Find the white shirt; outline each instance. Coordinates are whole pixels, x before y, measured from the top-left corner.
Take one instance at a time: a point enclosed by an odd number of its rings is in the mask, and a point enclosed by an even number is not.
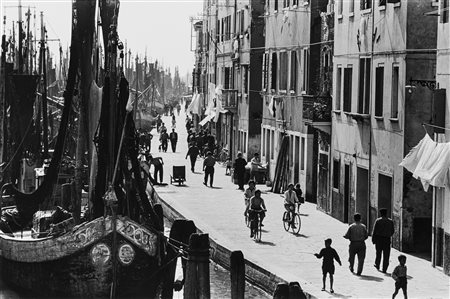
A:
[[[295,204],[293,203],[298,202],[298,199],[296,194],[295,191],[292,190],[292,191],[289,190],[284,193],[285,203],[286,204]]]

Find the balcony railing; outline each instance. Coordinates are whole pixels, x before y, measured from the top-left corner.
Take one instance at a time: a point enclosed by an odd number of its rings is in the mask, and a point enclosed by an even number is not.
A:
[[[236,109],[237,107],[237,98],[238,94],[237,90],[233,89],[223,89],[222,92],[222,107],[226,109]]]
[[[313,96],[303,96],[303,120],[306,122],[331,122],[331,97]]]

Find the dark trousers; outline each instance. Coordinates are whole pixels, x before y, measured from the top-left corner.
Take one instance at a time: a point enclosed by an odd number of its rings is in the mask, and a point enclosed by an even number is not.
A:
[[[177,151],[176,150],[176,148],[177,142],[175,141],[171,141],[171,147],[173,152]]]
[[[390,238],[377,236],[377,239],[375,244],[376,252],[375,266],[378,268],[380,267],[381,257],[383,254],[383,262],[382,269],[385,273],[386,272],[389,264],[390,251],[391,249]]]
[[[352,270],[353,272],[354,266],[355,255],[359,256],[358,257],[358,263],[357,274],[361,274],[363,269],[364,262],[366,253],[366,246],[364,241],[359,241],[361,242],[351,242],[349,246],[349,258],[350,270]]]
[[[195,165],[197,157],[198,156],[190,156],[191,167],[191,171],[194,172],[195,170]]]
[[[207,166],[206,168],[205,166],[205,171],[204,182],[206,186],[208,182],[208,175],[210,178],[210,185],[212,188],[214,176],[214,167],[212,166]]]
[[[242,172],[240,171],[235,173],[237,181],[239,188],[240,189],[244,189],[244,185],[245,183],[244,179],[245,175],[245,172]]]
[[[166,141],[162,141],[162,148],[163,152],[167,152],[168,142]]]
[[[156,165],[158,166],[154,166],[154,179],[156,183],[158,180],[158,173],[159,175],[159,183],[162,183],[163,179],[163,166],[161,165]]]

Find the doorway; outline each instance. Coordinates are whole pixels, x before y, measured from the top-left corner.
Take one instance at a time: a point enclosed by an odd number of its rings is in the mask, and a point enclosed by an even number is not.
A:
[[[361,214],[361,222],[367,226],[367,215],[368,199],[369,201],[368,194],[368,170],[357,166],[356,192],[356,204],[355,209],[357,213]]]
[[[344,213],[343,217],[343,221],[344,223],[348,223],[349,221],[348,217],[349,213],[350,197],[350,166],[349,164],[345,164],[344,183],[344,209],[343,213]]]
[[[382,208],[388,209],[387,210],[387,216],[392,219],[392,179],[390,176],[382,175],[384,174],[379,174],[378,181],[378,210]]]

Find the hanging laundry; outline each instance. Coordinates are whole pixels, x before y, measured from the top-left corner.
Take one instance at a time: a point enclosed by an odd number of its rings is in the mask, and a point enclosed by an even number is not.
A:
[[[413,147],[407,155],[402,161],[399,165],[405,168],[412,173],[414,173],[420,160],[424,152],[426,148],[429,155],[429,151],[433,149],[436,145],[436,143],[430,138],[428,134],[425,134],[424,138],[414,147]]]
[[[450,187],[450,143],[438,143],[434,141],[427,134],[407,155],[400,164],[413,174],[413,177],[420,180],[425,191],[427,191],[429,186],[431,185],[435,187]]]
[[[268,107],[270,115],[274,117],[275,117],[276,113],[275,101],[274,96],[272,96],[269,103]]]

